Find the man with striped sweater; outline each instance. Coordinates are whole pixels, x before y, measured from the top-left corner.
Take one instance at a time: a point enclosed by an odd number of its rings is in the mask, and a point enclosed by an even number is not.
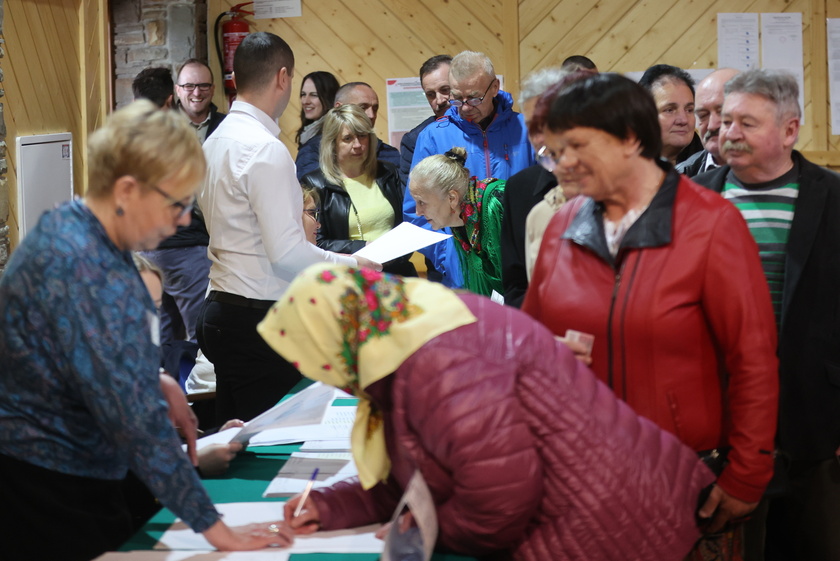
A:
[[[720,136],[720,151],[727,165],[693,178],[696,182],[719,192],[740,210],[756,240],[773,301],[779,333],[780,399],[776,481],[787,480],[780,488],[781,496],[770,499],[767,520],[766,559],[840,559],[840,535],[835,528],[840,516],[840,465],[834,456],[840,442],[840,175],[811,163],[792,148],[797,141],[801,116],[796,79],[787,73],[765,69],[741,73],[726,84]]]

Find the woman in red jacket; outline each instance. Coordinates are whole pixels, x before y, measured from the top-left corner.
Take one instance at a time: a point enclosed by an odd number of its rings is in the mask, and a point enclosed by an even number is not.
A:
[[[411,476],[419,470],[431,491],[439,524],[438,548],[473,555],[501,552],[498,558],[600,560],[680,560],[699,537],[694,515],[701,489],[713,481],[713,475],[688,448],[625,405],[543,327],[523,313],[473,294],[451,292],[440,284],[363,270],[314,266],[300,275],[258,328],[268,343],[309,377],[350,391],[360,399],[351,441],[359,477],[310,494],[299,517],[292,516],[300,497],[286,503],[286,518],[299,533],[360,526],[389,520]]]
[[[715,517],[707,529],[714,533],[728,520],[743,516],[753,510],[772,474],[778,392],[775,323],[769,293],[753,239],[737,209],[715,193],[702,188],[677,173],[658,157],[662,147],[655,106],[648,92],[623,76],[602,73],[575,81],[541,102],[540,112],[546,149],[540,162],[554,172],[562,186],[582,193],[554,215],[544,237],[522,309],[561,337],[571,330],[594,336],[590,365],[596,375],[641,415],[652,420],[699,453],[715,455],[728,450],[728,462],[700,515]]]

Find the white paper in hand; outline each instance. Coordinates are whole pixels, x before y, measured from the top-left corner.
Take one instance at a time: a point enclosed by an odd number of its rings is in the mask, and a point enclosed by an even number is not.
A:
[[[407,222],[402,222],[397,226],[352,255],[363,257],[377,263],[385,263],[451,237],[451,235],[424,229]]]

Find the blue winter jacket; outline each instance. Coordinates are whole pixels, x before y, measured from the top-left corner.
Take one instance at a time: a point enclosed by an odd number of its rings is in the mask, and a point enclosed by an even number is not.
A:
[[[513,111],[513,99],[509,93],[500,90],[494,100],[496,104],[496,116],[484,132],[477,124],[462,119],[456,107],[451,107],[444,116],[427,126],[418,137],[412,162],[412,168],[425,157],[436,154],[442,154],[456,146],[463,147],[467,150],[466,166],[472,175],[480,179],[493,178],[506,180],[512,175],[534,164],[535,160],[532,148],[529,142],[523,115]],[[443,276],[443,284],[452,287],[462,287],[463,281],[457,254],[451,238],[420,251],[433,261],[435,267]],[[425,218],[416,216],[416,205],[406,185],[404,204],[404,220],[425,228],[430,229]],[[446,232],[451,233],[447,227]]]

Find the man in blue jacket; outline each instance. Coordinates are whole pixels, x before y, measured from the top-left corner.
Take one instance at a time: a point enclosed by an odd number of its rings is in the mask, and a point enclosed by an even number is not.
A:
[[[456,146],[464,147],[467,152],[466,166],[472,174],[480,179],[491,177],[506,180],[513,174],[535,163],[533,151],[529,142],[523,116],[513,110],[513,99],[509,93],[502,91],[492,63],[484,53],[464,51],[453,58],[450,68],[450,108],[445,115],[426,127],[418,138],[412,163],[412,167],[427,156],[441,154]],[[458,258],[450,239],[422,250],[443,276],[443,283],[448,286],[461,287],[462,279]],[[417,216],[415,202],[406,187],[404,206],[404,218],[417,225],[429,228],[426,218]]]

